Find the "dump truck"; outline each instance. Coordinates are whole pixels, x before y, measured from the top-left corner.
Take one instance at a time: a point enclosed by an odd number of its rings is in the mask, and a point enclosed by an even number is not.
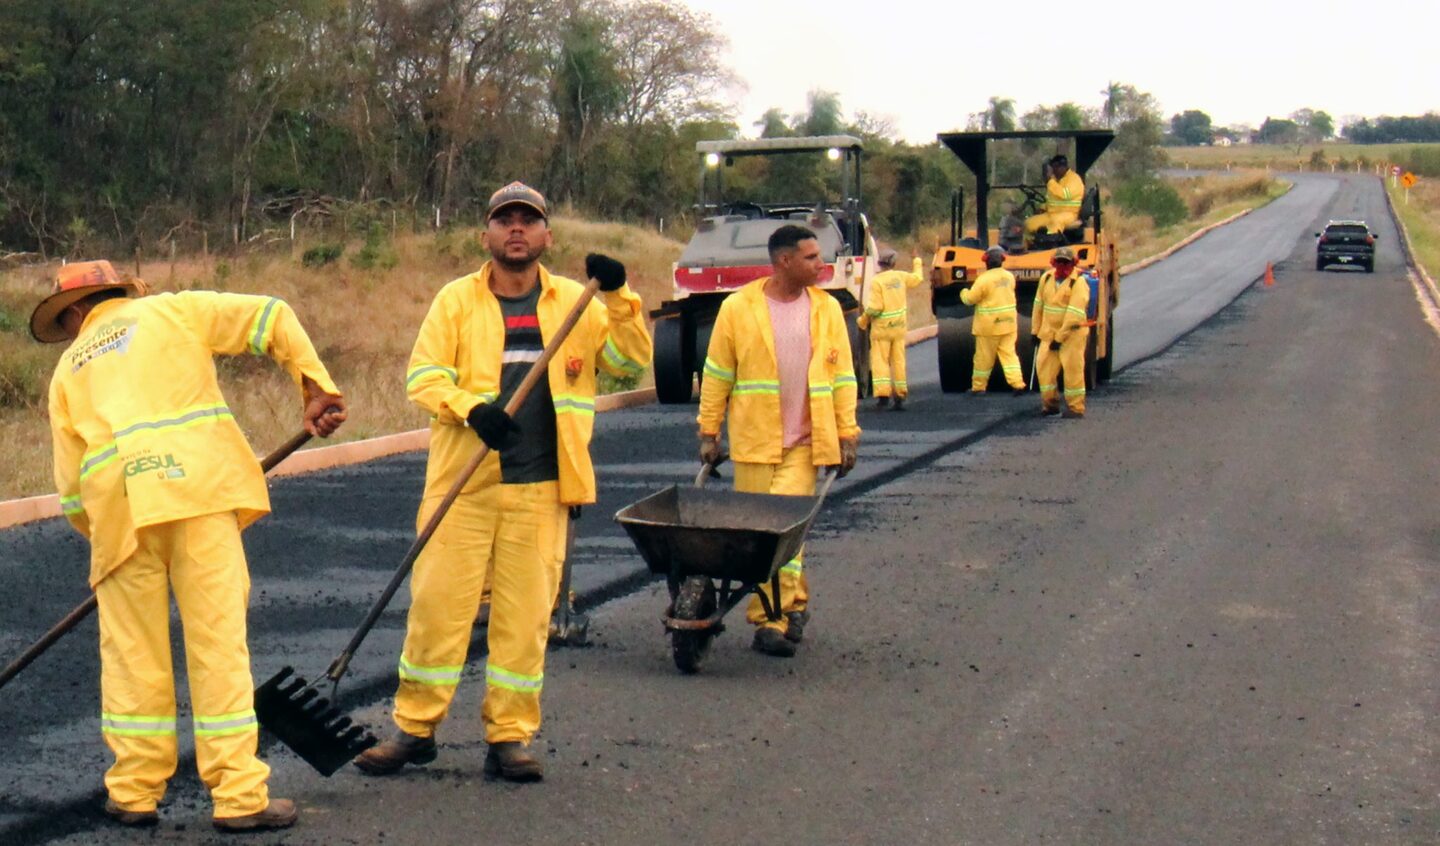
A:
[[[838,300],[845,314],[861,397],[870,392],[868,335],[858,328],[865,287],[878,269],[877,245],[861,206],[862,139],[846,135],[738,140],[700,141],[695,147],[700,160],[696,231],[672,269],[673,297],[653,311],[654,373],[657,396],[661,403],[687,403],[695,397],[716,315],[724,298],[746,284],[771,273],[767,242],[773,231],[786,224],[802,224],[816,232],[825,264],[818,285]],[[820,155],[840,169],[840,197],[797,197],[787,202],[759,202],[725,197],[725,171],[743,157],[808,155]]]
[[[1008,252],[1003,266],[1015,275],[1019,343],[1017,348],[1026,376],[1032,371],[1031,312],[1039,282],[1059,246],[1068,246],[1075,251],[1077,271],[1092,277],[1091,331],[1086,352],[1086,385],[1088,390],[1111,378],[1115,335],[1112,319],[1119,291],[1118,253],[1113,239],[1104,233],[1100,191],[1086,174],[1115,137],[1111,130],[946,132],[936,136],[976,176],[975,229],[964,228],[965,201],[963,189],[951,194],[950,243],[937,248],[931,268],[932,308],[938,323],[937,357],[942,391],[956,393],[970,390],[975,343],[971,331],[973,308],[962,303],[959,294],[985,270],[984,253],[990,246],[998,244]],[[1087,183],[1078,220],[1062,233],[1025,233],[1025,218],[1045,208],[1046,182],[991,183],[992,144],[1007,141],[1022,141],[1032,155],[1047,159],[1055,153],[1068,153],[1074,170]],[[993,191],[1009,191],[1012,201],[994,229],[988,225]],[[994,368],[991,390],[1007,390],[1002,371]]]

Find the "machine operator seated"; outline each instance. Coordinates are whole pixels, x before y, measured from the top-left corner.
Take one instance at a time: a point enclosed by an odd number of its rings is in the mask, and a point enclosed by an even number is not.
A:
[[[1078,223],[1086,187],[1080,176],[1070,170],[1067,156],[1057,154],[1048,161],[1051,177],[1048,181],[1045,210],[1028,218],[1025,225],[1026,233],[1031,236],[1041,233],[1063,235],[1068,228]]]

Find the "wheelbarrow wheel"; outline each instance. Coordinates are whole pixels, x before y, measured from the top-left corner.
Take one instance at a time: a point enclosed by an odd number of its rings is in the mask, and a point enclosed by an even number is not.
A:
[[[679,620],[700,620],[710,617],[718,607],[715,587],[707,576],[690,576],[681,584],[674,603],[674,617]],[[675,630],[671,631],[673,659],[678,669],[684,674],[693,674],[699,672],[716,632],[712,629],[699,630]]]

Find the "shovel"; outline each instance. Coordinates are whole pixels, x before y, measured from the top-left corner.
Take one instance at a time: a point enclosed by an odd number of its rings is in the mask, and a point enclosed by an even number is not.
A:
[[[87,617],[97,608],[98,602],[93,591],[90,596],[58,622],[36,642],[0,672],[0,688],[6,684],[55,643]],[[262,472],[268,472],[311,439],[310,433],[301,431],[261,461]]]
[[[258,722],[321,774],[328,777],[360,753],[379,742],[372,733],[342,714],[332,703],[338,700],[338,687],[356,651],[381,616],[418,557],[467,482],[488,455],[489,447],[482,442],[478,451],[460,473],[431,516],[349,642],[321,677],[309,683],[288,665],[256,690],[254,704]],[[514,417],[535,385],[546,375],[548,365],[598,290],[599,282],[591,278],[572,309],[504,407],[505,412]],[[329,700],[320,694],[318,686],[327,680],[331,686]]]
[[[566,550],[556,608],[552,615],[548,636],[548,643],[558,646],[582,647],[588,645],[588,615],[577,612],[574,607],[571,585],[572,581],[573,552],[576,529],[575,525],[580,515],[580,506],[571,506],[566,527]]]

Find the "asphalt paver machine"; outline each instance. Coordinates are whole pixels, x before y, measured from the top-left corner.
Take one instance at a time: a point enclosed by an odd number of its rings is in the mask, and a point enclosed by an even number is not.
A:
[[[858,328],[865,286],[878,269],[877,246],[861,204],[861,168],[863,142],[852,135],[701,141],[695,146],[700,161],[697,229],[672,271],[673,298],[651,313],[654,322],[654,374],[658,399],[663,403],[690,403],[702,371],[714,321],[723,299],[746,284],[771,273],[767,244],[770,234],[785,224],[800,224],[815,230],[825,264],[818,285],[837,299],[844,310],[861,397],[869,393],[868,335]],[[725,172],[741,158],[822,155],[840,169],[840,197],[795,197],[792,201],[763,203],[726,197]]]
[[[1094,278],[1097,296],[1092,296],[1091,331],[1086,353],[1087,389],[1111,378],[1115,335],[1112,316],[1118,302],[1119,266],[1115,242],[1104,231],[1100,192],[1087,173],[1114,139],[1111,129],[941,133],[937,139],[960,159],[976,178],[975,228],[964,227],[965,199],[962,189],[952,194],[950,243],[937,249],[932,263],[932,308],[938,323],[937,355],[941,387],[944,392],[965,392],[971,388],[974,347],[971,325],[974,309],[962,303],[959,294],[985,270],[984,253],[990,246],[998,244],[1008,252],[1003,266],[1015,276],[1018,319],[1018,351],[1025,373],[1031,373],[1033,352],[1029,339],[1032,306],[1040,278],[1048,270],[1056,248],[1067,246],[1076,252],[1077,270]],[[1046,183],[991,181],[995,143],[1019,143],[1034,156],[1047,159],[1056,152],[1068,152],[1073,169],[1087,183],[1078,221],[1061,233],[1025,233],[1025,218],[1045,209]],[[992,192],[1005,191],[1013,197],[994,229],[989,226]],[[1002,371],[995,367],[990,389],[1006,390]]]

